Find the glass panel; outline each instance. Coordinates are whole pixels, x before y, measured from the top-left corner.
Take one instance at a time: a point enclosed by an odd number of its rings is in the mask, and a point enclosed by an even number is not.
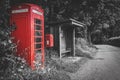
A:
[[[41,48],[41,44],[34,44],[36,45],[36,49],[39,48]]]
[[[35,32],[35,36],[41,36],[41,32],[37,31]]]
[[[36,40],[35,38],[36,42],[41,42],[41,38],[36,38]]]
[[[41,50],[36,50],[36,53],[41,53]]]
[[[41,54],[40,53],[36,53],[35,56],[35,60],[38,64],[41,59]],[[36,65],[40,66],[37,64],[36,64]]]
[[[35,23],[37,24],[41,24],[41,20],[37,19],[35,19]]]
[[[35,29],[38,30],[42,29],[40,28],[42,27],[38,25],[37,24]]]

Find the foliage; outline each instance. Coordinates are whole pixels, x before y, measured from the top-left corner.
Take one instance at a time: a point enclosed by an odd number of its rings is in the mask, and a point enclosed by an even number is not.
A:
[[[48,20],[45,22],[48,22],[52,20],[53,21],[66,19],[71,18],[73,18],[82,22],[86,24],[88,28],[88,36],[92,37],[92,41],[94,42],[95,40],[97,43],[101,43],[106,39],[113,36],[118,36],[119,34],[120,33],[115,33],[120,31],[120,28],[118,27],[120,18],[120,5],[119,7],[120,1],[118,0],[45,0],[47,5],[47,6],[44,7],[47,13],[47,18],[50,18],[45,20]],[[100,37],[94,36],[99,33],[95,33],[99,30],[101,35],[98,36]],[[95,39],[98,38],[100,39]],[[99,40],[101,41],[98,41]]]
[[[87,30],[89,41],[91,41],[97,43],[101,43],[105,41],[106,39],[111,37],[118,36],[120,35],[119,33],[120,29],[119,27],[120,15],[120,1],[118,0],[21,0],[11,0],[11,5],[12,5],[20,3],[34,3],[40,5],[44,8],[45,14],[45,26],[47,26],[46,24],[51,21],[63,20],[65,19],[72,18],[82,22],[86,24],[88,28]],[[100,31],[100,33],[99,33],[96,31]],[[98,34],[99,36],[98,38]]]

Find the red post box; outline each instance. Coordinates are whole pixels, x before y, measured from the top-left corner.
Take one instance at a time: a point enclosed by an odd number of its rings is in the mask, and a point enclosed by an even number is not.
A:
[[[32,4],[20,4],[22,5],[13,6],[11,10],[11,18],[10,23],[13,24],[13,23],[17,26],[15,31],[13,31],[11,35],[16,38],[15,39],[14,41],[15,43],[20,42],[16,45],[18,45],[17,50],[18,48],[17,52],[17,55],[25,59],[27,63],[31,66],[32,69],[34,69],[36,65],[36,64],[34,63],[39,62],[39,65],[44,66],[44,13],[43,9],[39,6]],[[37,64],[38,66],[38,63]]]
[[[54,40],[53,42],[54,39],[52,34],[47,34],[45,35],[46,47],[48,47],[49,48],[54,46]]]

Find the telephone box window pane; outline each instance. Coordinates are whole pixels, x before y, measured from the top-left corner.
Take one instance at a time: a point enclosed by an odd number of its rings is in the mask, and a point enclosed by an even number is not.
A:
[[[36,50],[36,53],[41,53],[41,50]]]
[[[35,61],[37,61],[41,60],[41,54],[39,52],[35,54]]]
[[[41,48],[41,44],[35,44],[36,46],[36,48]]]
[[[37,25],[36,26],[36,30],[41,30],[41,26]]]
[[[41,42],[41,38],[36,38],[36,42]]]
[[[41,20],[37,19],[35,19],[35,23],[37,24],[41,24]]]
[[[41,36],[41,32],[37,31],[35,32],[35,36]]]

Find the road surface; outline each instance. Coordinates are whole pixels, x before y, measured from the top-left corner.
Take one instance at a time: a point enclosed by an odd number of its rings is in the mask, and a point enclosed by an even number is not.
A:
[[[83,65],[76,73],[72,73],[70,74],[71,78],[71,80],[120,80],[120,48],[107,45],[98,45],[97,47],[99,48],[98,52],[95,57],[97,59],[91,60],[90,60]]]

